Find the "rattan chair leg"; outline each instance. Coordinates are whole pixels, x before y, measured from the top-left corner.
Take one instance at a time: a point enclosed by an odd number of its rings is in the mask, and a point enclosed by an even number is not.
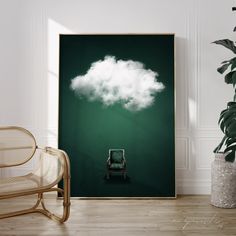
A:
[[[37,210],[36,210],[38,206],[39,206],[41,201],[41,198],[38,194],[38,197],[37,201],[34,206],[28,209],[26,209],[18,211],[12,212],[1,214],[0,215],[0,219],[7,218],[15,216],[24,215],[24,214],[33,213],[37,212]]]

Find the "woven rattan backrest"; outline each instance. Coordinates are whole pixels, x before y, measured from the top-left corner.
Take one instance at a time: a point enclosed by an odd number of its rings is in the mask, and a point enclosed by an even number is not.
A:
[[[28,131],[24,129],[19,127],[12,126],[10,127],[0,127],[0,168],[5,167],[15,166],[23,164],[29,160],[31,159],[35,152],[36,148],[36,142],[34,136]]]
[[[41,181],[42,181],[42,185],[45,185],[52,184],[53,186],[58,183],[61,179],[63,175],[65,166],[65,161],[61,153],[57,151],[53,151],[53,149],[51,148],[47,148],[43,150],[41,150],[40,156],[39,165],[38,169],[34,172],[34,175],[40,177]]]

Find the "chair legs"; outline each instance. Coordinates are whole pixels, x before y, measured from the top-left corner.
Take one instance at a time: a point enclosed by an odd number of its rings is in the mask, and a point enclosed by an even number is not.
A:
[[[36,211],[43,214],[51,219],[59,222],[62,223],[66,221],[68,219],[70,211],[70,202],[66,201],[63,190],[59,192],[61,192],[63,196],[63,212],[62,216],[59,216],[49,211],[46,207],[44,201],[43,194],[41,194],[41,204],[42,208],[38,209],[36,209]]]
[[[111,173],[107,172],[106,177],[107,181],[108,180],[110,179],[110,174]]]
[[[34,210],[40,205],[41,199],[38,197],[37,201],[33,207],[28,209],[22,210],[17,211],[8,213],[0,214],[0,219],[7,218],[15,216],[17,216],[25,214],[37,212]]]
[[[121,173],[125,181],[127,177],[127,172],[125,171],[121,171],[123,172],[112,172],[114,173]],[[109,180],[111,176],[112,171],[111,173],[111,171],[108,170],[106,174],[106,179]]]
[[[123,174],[124,180],[126,180],[127,175],[125,171]]]
[[[28,209],[18,211],[2,214],[0,214],[0,219],[16,216],[17,216],[30,213],[39,213],[43,214],[51,219],[52,219],[58,222],[62,223],[66,221],[68,219],[70,211],[70,201],[68,201],[69,199],[65,196],[63,196],[63,212],[62,216],[58,216],[49,211],[46,207],[44,201],[43,193],[38,193],[38,197],[37,201],[33,207]],[[46,192],[56,191],[61,193],[64,195],[64,191],[62,189],[58,188],[53,188]],[[41,204],[41,208],[40,206]]]

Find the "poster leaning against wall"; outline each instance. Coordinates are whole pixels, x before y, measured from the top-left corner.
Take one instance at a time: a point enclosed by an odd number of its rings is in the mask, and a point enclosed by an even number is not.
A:
[[[59,147],[69,154],[71,161],[71,195],[75,197],[176,197],[175,184],[175,82],[174,34],[91,35],[60,35],[59,125]]]

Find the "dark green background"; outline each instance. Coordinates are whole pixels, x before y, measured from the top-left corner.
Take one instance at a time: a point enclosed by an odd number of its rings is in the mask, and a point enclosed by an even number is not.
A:
[[[71,160],[72,196],[91,197],[175,197],[175,185],[174,106],[174,35],[60,35],[60,60],[59,113],[59,147],[67,152]],[[165,89],[160,93],[156,94],[155,102],[152,106],[138,112],[131,112],[125,109],[119,104],[108,107],[104,107],[101,102],[90,102],[85,98],[79,98],[70,88],[71,79],[79,75],[84,75],[94,61],[103,59],[107,55],[113,55],[118,59],[139,61],[145,64],[146,68],[158,72],[158,80],[165,84]],[[104,178],[106,171],[106,162],[110,148],[125,148],[128,174],[128,180],[124,181],[120,176],[114,176],[109,182]]]

